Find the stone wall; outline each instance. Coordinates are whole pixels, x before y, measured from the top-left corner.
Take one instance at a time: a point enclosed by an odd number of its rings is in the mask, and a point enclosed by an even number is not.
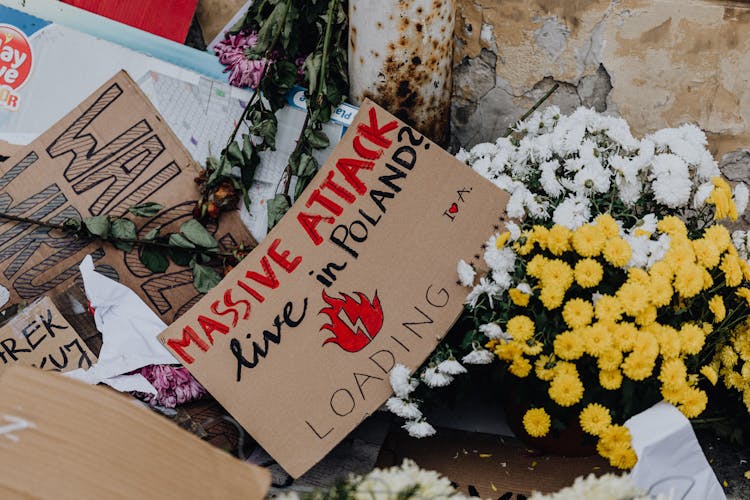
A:
[[[734,174],[750,177],[750,153],[736,150],[750,149],[750,2],[695,0],[460,0],[457,15],[452,118],[454,145],[471,146],[497,137],[557,81],[561,86],[551,100],[566,113],[582,105],[622,115],[638,135],[664,127],[694,121],[707,132],[712,152],[719,157],[735,150],[730,158]]]

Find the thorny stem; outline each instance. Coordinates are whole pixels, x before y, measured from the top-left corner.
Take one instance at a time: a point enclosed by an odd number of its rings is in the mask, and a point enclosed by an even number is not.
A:
[[[555,83],[536,103],[522,115],[518,121],[519,123],[527,118],[543,104],[559,87],[559,83]],[[506,131],[503,137],[508,137],[512,132],[512,125]]]

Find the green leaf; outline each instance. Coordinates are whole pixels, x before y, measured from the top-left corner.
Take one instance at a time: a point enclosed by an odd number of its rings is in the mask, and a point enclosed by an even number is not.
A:
[[[177,248],[168,248],[167,253],[174,263],[180,266],[188,266],[193,256],[191,252]]]
[[[217,285],[218,285],[221,280],[221,276],[212,268],[194,262],[190,265],[193,271],[194,283],[195,288],[202,293],[206,293]]]
[[[180,248],[195,249],[196,247],[191,241],[181,234],[177,233],[170,234],[170,236],[168,241],[170,245]]]
[[[140,254],[140,261],[151,271],[160,273],[165,272],[169,264],[167,257],[158,249],[151,247],[144,247]]]
[[[296,175],[302,177],[310,177],[314,176],[317,171],[318,167],[318,163],[316,159],[312,156],[306,153],[302,153],[300,156],[299,163],[295,172],[292,172]]]
[[[228,147],[226,153],[227,158],[233,166],[241,166],[243,162],[243,156],[239,146],[236,142],[232,142]]]
[[[152,241],[156,239],[159,235],[161,227],[162,226],[157,226],[148,232],[143,238],[146,241]]]
[[[179,233],[196,245],[205,248],[214,248],[218,247],[218,243],[214,238],[201,223],[194,219],[190,219],[181,225]]]
[[[110,221],[108,215],[99,215],[86,218],[84,222],[89,233],[90,233],[103,239],[107,239],[109,235],[110,225]]]
[[[76,232],[80,231],[80,230],[82,226],[82,221],[78,219],[74,218],[69,218],[63,221],[63,227],[72,231]]]
[[[272,229],[290,208],[290,201],[288,197],[282,193],[278,193],[273,199],[267,201],[268,221],[268,230]]]
[[[305,138],[312,147],[316,149],[325,149],[329,144],[329,140],[326,134],[321,130],[316,130],[311,128],[307,128],[304,134]]]
[[[155,202],[145,202],[140,204],[134,205],[127,210],[134,215],[142,217],[153,217],[157,215],[165,206]]]
[[[110,229],[112,238],[119,240],[134,240],[137,238],[135,225],[131,220],[121,218],[113,221]],[[114,241],[115,246],[121,250],[128,252],[132,250],[135,243],[122,241]]]

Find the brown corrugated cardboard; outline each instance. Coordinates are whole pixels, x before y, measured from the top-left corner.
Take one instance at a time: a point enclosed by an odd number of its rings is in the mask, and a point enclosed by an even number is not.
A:
[[[124,396],[103,388],[88,386],[60,375],[23,367],[10,367],[0,377],[0,498],[80,499],[85,498],[210,498],[215,499],[238,498],[259,499],[263,497],[271,481],[267,471],[235,459]]]
[[[351,127],[302,196],[266,239],[210,293],[159,336],[192,373],[291,475],[298,477],[317,462],[392,393],[387,374],[396,362],[415,368],[423,362],[458,317],[468,290],[457,283],[456,267],[459,259],[477,262],[484,243],[503,218],[507,195],[430,141],[369,101],[364,103]]]
[[[148,201],[159,202],[167,208],[150,220],[134,219],[140,236],[157,226],[163,226],[162,232],[176,231],[179,225],[190,218],[198,193],[194,180],[198,167],[155,109],[125,72],[120,72],[41,136],[0,165],[0,211],[60,224],[67,218],[109,214],[122,217],[129,206]],[[192,284],[192,271],[172,265],[165,273],[152,273],[140,262],[136,250],[126,254],[110,246],[84,242],[64,236],[57,230],[0,219],[0,283],[11,290],[11,303],[33,299],[43,294],[67,288],[78,274],[78,265],[86,254],[92,254],[97,267],[107,275],[114,276],[132,289],[168,323],[201,297]],[[253,239],[240,220],[238,212],[224,215],[214,237],[223,242],[240,241],[249,242]]]
[[[97,359],[74,329],[66,320],[48,297],[42,297],[21,311],[0,328],[0,374],[8,367],[13,365],[34,366],[41,369],[65,372],[79,368],[88,369]]]

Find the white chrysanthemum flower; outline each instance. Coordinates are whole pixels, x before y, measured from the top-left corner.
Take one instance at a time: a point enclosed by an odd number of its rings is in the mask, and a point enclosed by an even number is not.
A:
[[[642,236],[626,235],[624,238],[631,248],[631,258],[627,265],[629,267],[646,268],[648,261],[650,248],[648,236]]]
[[[453,381],[453,377],[451,375],[440,372],[434,367],[428,367],[422,374],[422,379],[427,386],[431,388],[442,387],[449,385]]]
[[[483,177],[489,180],[495,179],[499,173],[493,166],[491,158],[487,157],[484,157],[474,160],[471,164],[472,169]]]
[[[598,477],[592,473],[585,477],[578,477],[571,486],[566,487],[554,493],[546,494],[535,492],[530,496],[529,500],[614,500],[622,499],[643,500],[666,500],[671,497],[661,494],[655,497],[642,490],[635,485],[628,474],[620,476],[610,473]]]
[[[558,160],[553,160],[541,164],[539,168],[541,173],[540,178],[540,183],[545,192],[549,195],[556,198],[563,194],[565,188],[559,182],[556,172],[560,165]]]
[[[376,469],[369,473],[363,478],[355,477],[348,482],[357,486],[351,497],[357,499],[380,500],[388,500],[399,498],[442,499],[449,498],[459,500],[465,500],[465,496],[454,488],[450,480],[433,471],[422,470],[411,460],[405,459],[401,466],[384,469]]]
[[[521,234],[521,229],[519,225],[512,221],[507,221],[505,224],[506,229],[510,234],[510,241],[516,241],[520,238]]]
[[[714,188],[713,184],[710,182],[705,182],[700,184],[694,195],[693,202],[693,208],[698,209],[702,208],[705,204],[706,201],[711,194]]]
[[[657,229],[658,219],[656,215],[652,213],[650,213],[643,216],[630,231],[633,232],[639,229],[647,232],[649,235],[654,233]]]
[[[529,284],[525,282],[520,282],[516,287],[519,291],[527,295],[531,295],[533,294],[532,289]]]
[[[506,246],[499,249],[495,246],[496,237],[492,237],[487,244],[483,257],[485,261],[492,271],[501,273],[510,272],[514,269],[516,260],[516,254],[512,248]]]
[[[745,231],[741,230],[735,230],[731,236],[733,244],[737,250],[739,255],[744,259],[747,260],[750,253],[750,232]]]
[[[592,304],[596,305],[596,304],[604,295],[598,292],[593,292],[591,298]]]
[[[413,420],[419,419],[422,417],[422,413],[414,402],[401,399],[397,397],[390,397],[386,403],[386,408],[392,413],[402,418]]]
[[[662,175],[654,180],[651,185],[656,201],[671,208],[679,208],[687,205],[690,199],[692,183],[689,177],[677,175]]]
[[[573,191],[580,195],[594,193],[604,193],[609,191],[611,183],[610,178],[610,172],[606,169],[597,161],[588,162],[588,163],[576,173],[572,181]]]
[[[501,292],[506,290],[512,286],[513,282],[513,276],[509,272],[503,271],[492,271],[492,279],[495,283],[498,288]]]
[[[481,143],[474,146],[470,151],[470,156],[474,158],[488,157],[492,157],[496,154],[498,149],[497,145],[493,143],[488,142],[486,143]]]
[[[586,198],[573,196],[569,196],[556,208],[553,214],[553,222],[567,227],[574,230],[586,223],[590,220],[591,216],[590,207],[590,201]]]
[[[622,117],[603,116],[601,125],[604,129],[605,134],[616,143],[627,149],[634,149],[638,147],[639,141],[632,136],[628,123]]]
[[[436,432],[434,428],[429,423],[424,420],[409,420],[401,427],[406,430],[411,437],[420,438],[428,437],[434,435]]]
[[[416,388],[418,384],[418,381],[410,376],[410,369],[403,364],[397,363],[392,368],[389,375],[389,380],[395,395],[399,398],[407,398]]]
[[[524,203],[527,197],[527,193],[530,194],[526,188],[520,188],[513,191],[506,206],[507,215],[513,218],[523,218],[525,214]]]
[[[486,349],[479,348],[474,350],[462,357],[462,362],[466,364],[473,365],[491,364],[495,357],[493,353]]]
[[[461,365],[457,360],[451,358],[445,360],[441,362],[437,365],[437,370],[442,373],[449,375],[457,375],[467,373],[466,368]]]
[[[744,213],[747,207],[748,203],[748,188],[744,183],[740,182],[735,185],[733,192],[734,201],[737,211],[740,215]]]
[[[481,277],[479,282],[468,295],[465,301],[465,303],[470,305],[471,307],[475,307],[478,300],[485,293],[488,297],[491,308],[494,304],[494,300],[502,290],[498,285],[485,277]]]
[[[468,163],[470,156],[469,152],[467,152],[463,147],[458,150],[455,156],[456,159],[464,163]]]
[[[663,234],[655,241],[648,240],[649,246],[649,253],[646,267],[650,269],[653,264],[663,259],[670,247],[670,238],[668,234]]]
[[[495,323],[489,323],[480,325],[478,329],[480,333],[482,333],[488,338],[492,340],[504,340],[506,341],[511,340],[511,336],[503,331],[499,325]]]
[[[476,272],[472,266],[461,259],[458,263],[457,267],[457,271],[460,283],[464,286],[469,287],[473,286],[475,275],[476,277]]]

